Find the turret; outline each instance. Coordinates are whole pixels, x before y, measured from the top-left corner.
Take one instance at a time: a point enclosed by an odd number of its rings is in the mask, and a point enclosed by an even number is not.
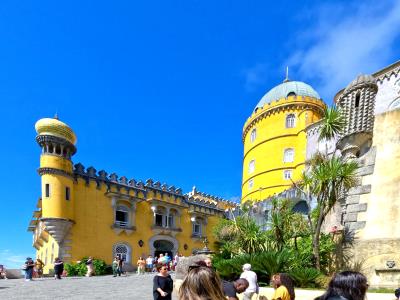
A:
[[[366,153],[372,144],[372,139],[374,123],[374,116],[375,98],[378,88],[374,78],[370,75],[360,75],[348,85],[337,101],[337,106],[344,116],[346,123],[345,129],[342,132],[337,144],[338,148],[342,151],[342,155],[349,158],[356,158]]]
[[[73,168],[71,158],[76,152],[76,136],[70,127],[56,118],[45,118],[38,121],[35,125],[37,133],[36,141],[42,149],[42,153],[40,159],[40,168],[37,170],[41,177],[42,185],[42,220],[45,225],[46,231],[56,240],[58,244],[62,243],[73,223],[74,217],[74,200],[73,185],[74,181],[73,176]]]

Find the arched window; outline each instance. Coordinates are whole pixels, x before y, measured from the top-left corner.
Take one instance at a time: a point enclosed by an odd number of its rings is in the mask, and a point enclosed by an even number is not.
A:
[[[288,114],[286,117],[286,128],[294,128],[295,126],[295,115],[293,114]]]
[[[253,143],[255,141],[257,132],[255,127],[251,132],[250,137],[250,142]]]
[[[294,150],[293,148],[289,148],[284,150],[284,162],[286,163],[293,162],[294,160]]]
[[[118,205],[115,211],[115,224],[122,227],[125,227],[129,225],[129,208],[123,205]]]
[[[130,247],[126,244],[119,243],[121,244],[116,244],[113,248],[113,257],[118,256],[128,263],[131,261],[131,251]]]
[[[166,210],[164,207],[158,206],[157,207],[154,213],[154,218],[155,226],[164,227],[168,227],[166,226],[168,221],[169,220],[166,220],[167,217]]]
[[[248,173],[253,173],[255,169],[255,160],[252,160],[249,162]]]
[[[192,227],[192,232],[193,236],[201,236],[202,234],[202,219],[200,218],[196,218],[194,222],[193,220]]]
[[[175,222],[176,220],[175,216],[176,217],[178,213],[177,212],[175,209],[170,209],[168,217],[168,227],[173,228],[176,226]]]
[[[249,190],[253,188],[254,184],[254,180],[252,179],[251,178],[248,182],[248,188]]]

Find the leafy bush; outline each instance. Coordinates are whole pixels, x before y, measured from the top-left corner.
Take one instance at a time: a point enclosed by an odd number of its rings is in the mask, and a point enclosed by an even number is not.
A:
[[[300,269],[294,269],[289,272],[290,277],[292,278],[295,283],[296,286],[301,287],[315,287],[317,278],[321,275],[320,271],[314,268],[302,268]]]
[[[238,255],[230,259],[225,259],[221,256],[216,255],[213,259],[213,263],[217,271],[222,278],[228,280],[233,280],[239,278],[242,271],[242,266],[246,263],[250,263],[252,266],[252,270],[257,273],[259,282],[263,285],[268,285],[269,282],[272,275],[277,273],[290,271],[290,265],[291,267],[292,253],[285,249],[280,252],[273,251]]]
[[[68,276],[84,276],[87,272],[86,261],[87,263],[88,258],[84,258],[76,264],[72,263],[66,263],[65,265],[65,269],[67,272]],[[107,265],[104,260],[98,259],[93,259],[93,263],[95,274],[96,275],[102,275],[111,274],[112,272],[111,266]]]
[[[324,289],[327,289],[330,281],[332,277],[331,276],[321,275],[315,280],[317,286]]]

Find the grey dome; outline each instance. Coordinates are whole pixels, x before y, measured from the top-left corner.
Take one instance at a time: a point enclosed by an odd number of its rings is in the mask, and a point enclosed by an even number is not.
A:
[[[262,107],[266,104],[271,103],[271,102],[279,99],[288,97],[288,95],[294,94],[298,96],[306,96],[315,98],[320,99],[319,94],[309,85],[303,82],[299,81],[286,81],[273,88],[264,95],[259,102],[255,108],[255,110]]]
[[[364,74],[360,74],[362,75],[359,75],[345,88],[344,92],[345,94],[352,91],[352,90],[357,89],[364,86],[370,86],[377,87],[375,78],[373,76]]]

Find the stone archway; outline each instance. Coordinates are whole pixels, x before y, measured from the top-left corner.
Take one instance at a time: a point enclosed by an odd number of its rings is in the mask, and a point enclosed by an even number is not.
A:
[[[154,255],[157,253],[165,252],[170,253],[172,257],[177,253],[179,248],[179,244],[177,240],[174,238],[170,236],[164,235],[155,235],[149,239],[150,255]]]

